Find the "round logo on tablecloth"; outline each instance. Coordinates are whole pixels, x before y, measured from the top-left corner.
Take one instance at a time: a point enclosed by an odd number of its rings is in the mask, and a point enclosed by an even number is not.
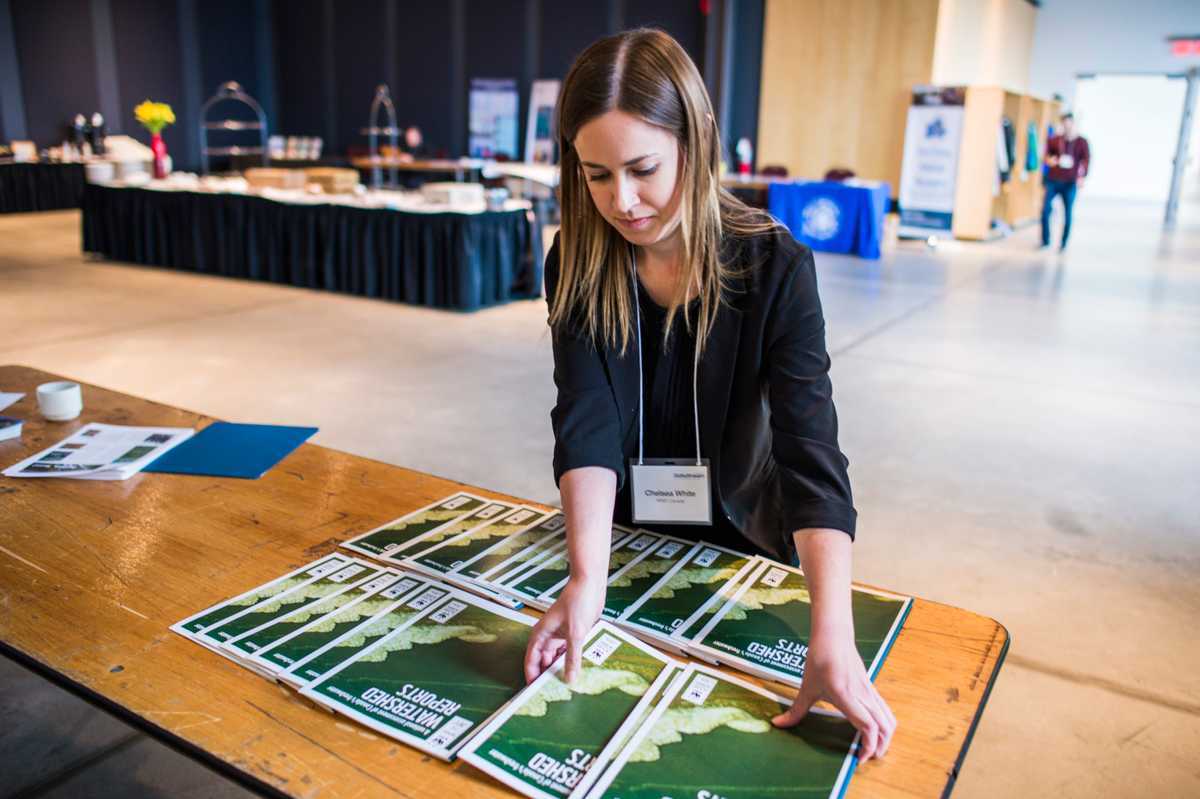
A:
[[[802,232],[804,236],[817,240],[828,240],[837,234],[840,224],[840,209],[834,202],[827,198],[822,197],[813,200],[806,205],[802,212],[803,225]]]

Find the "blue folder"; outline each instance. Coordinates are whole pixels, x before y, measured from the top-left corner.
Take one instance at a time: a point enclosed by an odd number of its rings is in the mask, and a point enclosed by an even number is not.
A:
[[[258,479],[317,431],[317,427],[301,427],[215,422],[152,462],[142,471],[153,472]]]

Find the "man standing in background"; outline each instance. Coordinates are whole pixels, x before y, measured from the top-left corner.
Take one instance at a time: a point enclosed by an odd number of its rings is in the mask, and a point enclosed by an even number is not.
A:
[[[1050,219],[1053,199],[1061,195],[1065,212],[1065,219],[1059,251],[1066,250],[1072,219],[1072,210],[1077,190],[1082,188],[1089,167],[1090,153],[1087,141],[1076,134],[1074,118],[1070,112],[1062,115],[1061,133],[1050,137],[1047,142],[1045,161],[1048,168],[1044,178],[1045,195],[1041,218],[1041,248],[1047,248],[1050,243]]]

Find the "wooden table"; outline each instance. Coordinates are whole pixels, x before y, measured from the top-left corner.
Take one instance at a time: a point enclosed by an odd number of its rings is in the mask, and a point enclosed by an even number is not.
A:
[[[500,494],[306,443],[258,481],[144,473],[124,482],[0,478],[0,650],[57,683],[263,794],[303,797],[398,796],[410,797],[513,796],[511,791],[463,763],[446,764],[340,718],[169,631],[169,625],[224,598],[264,582],[334,550],[341,541],[462,488],[510,500]],[[876,683],[898,718],[899,728],[886,759],[859,767],[850,783],[849,797],[936,797],[950,792],[1009,644],[1007,631],[994,620],[918,598]],[[27,420],[22,439],[0,443],[0,465],[6,467],[57,442],[87,422],[202,427],[213,421],[210,417],[85,384],[83,416],[68,423],[44,422],[36,412],[35,385],[63,378],[22,366],[0,366],[0,389],[27,393],[5,413]]]

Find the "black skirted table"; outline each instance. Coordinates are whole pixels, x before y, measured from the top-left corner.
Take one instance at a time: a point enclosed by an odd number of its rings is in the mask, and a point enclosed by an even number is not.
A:
[[[84,165],[76,163],[0,163],[0,213],[15,213],[79,208],[85,185]]]
[[[112,259],[207,274],[244,278],[450,309],[473,310],[515,299],[540,297],[542,288],[541,238],[531,211],[525,209],[477,212],[416,212],[330,203],[290,203],[253,195],[86,185],[83,203],[83,249]]]

